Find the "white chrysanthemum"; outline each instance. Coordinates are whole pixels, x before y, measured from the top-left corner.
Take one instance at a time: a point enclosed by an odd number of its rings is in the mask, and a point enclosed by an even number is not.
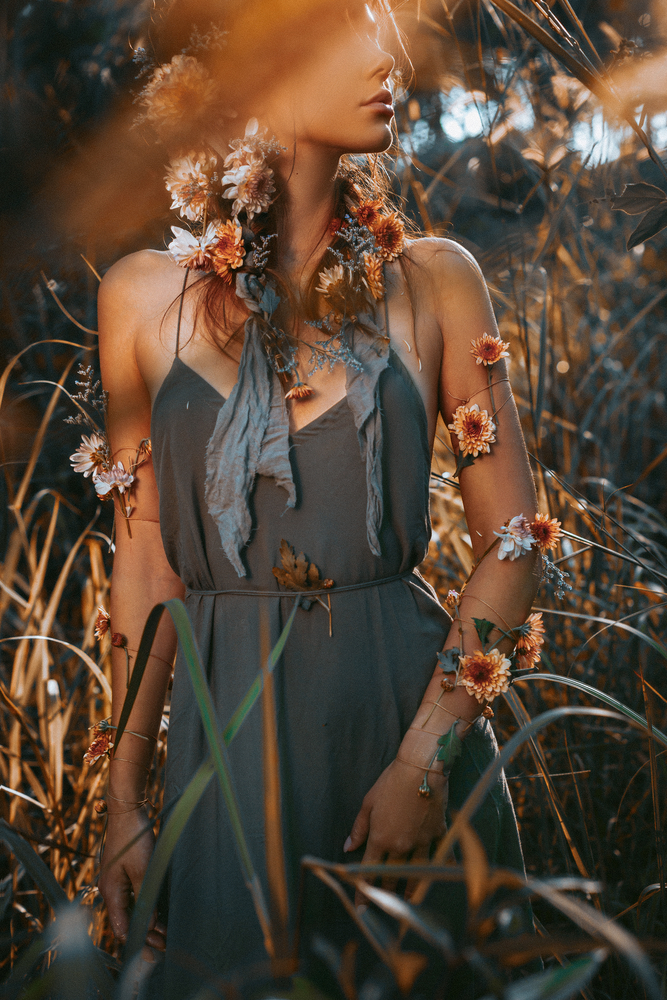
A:
[[[338,286],[342,286],[344,279],[344,269],[341,264],[337,264],[331,267],[323,269],[319,274],[319,283],[316,289],[317,292],[326,296],[330,295]]]
[[[195,269],[206,270],[211,269],[211,251],[216,239],[217,220],[208,224],[205,232],[201,237],[197,237],[189,231],[176,226],[171,227],[175,238],[168,246],[168,251],[175,262],[181,266]]]
[[[267,166],[262,158],[253,153],[244,152],[243,158],[235,156],[229,170],[222,177],[223,197],[232,201],[232,216],[236,217],[245,208],[249,223],[255,215],[267,211],[270,206],[275,189],[273,181],[273,171]]]
[[[508,558],[512,561],[529,551],[536,542],[531,532],[529,523],[522,513],[521,514],[514,517],[497,532],[493,533],[501,539],[498,554],[499,561]]]
[[[109,469],[93,476],[93,482],[98,496],[104,499],[115,487],[121,495],[130,487],[134,480],[134,476],[124,469],[123,461],[120,461]]]
[[[212,196],[212,177],[217,161],[216,157],[203,153],[191,153],[186,156],[173,160],[170,164],[165,180],[166,187],[172,197],[171,209],[178,209],[181,215],[191,221],[201,220]]]
[[[95,431],[90,436],[82,435],[82,440],[77,451],[70,456],[70,461],[75,471],[81,473],[86,477],[96,474],[108,468],[109,458],[109,451],[106,439]]]

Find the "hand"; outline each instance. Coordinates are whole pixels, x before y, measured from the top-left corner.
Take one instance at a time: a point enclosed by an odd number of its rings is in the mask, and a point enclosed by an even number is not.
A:
[[[108,815],[106,836],[98,887],[107,907],[112,930],[117,940],[125,943],[130,923],[130,897],[132,892],[137,898],[152,852],[155,839],[147,810],[143,807],[128,812]],[[141,957],[146,961],[154,961],[153,948],[164,952],[166,944],[166,928],[157,922],[157,913],[153,912]],[[120,851],[139,834],[144,831],[132,846],[115,862],[112,861]]]
[[[385,862],[428,861],[433,841],[441,838],[445,832],[445,812],[448,795],[448,777],[430,770],[427,779],[432,792],[428,798],[420,797],[417,792],[425,772],[396,758],[383,772],[365,797],[361,809],[354,822],[351,833],[344,846],[345,852],[355,850],[366,841],[366,849],[362,859],[363,864],[379,864]],[[358,891],[355,896],[355,905],[365,904],[366,900]]]

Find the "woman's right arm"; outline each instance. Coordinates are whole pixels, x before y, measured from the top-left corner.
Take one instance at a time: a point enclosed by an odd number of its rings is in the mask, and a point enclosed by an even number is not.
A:
[[[176,645],[172,621],[165,615],[158,631],[141,685],[127,724],[127,730],[121,738],[110,763],[105,846],[98,885],[106,903],[113,932],[119,940],[124,941],[129,927],[132,894],[137,895],[153,848],[154,836],[145,806],[140,804],[145,797],[148,773],[153,757]],[[142,439],[150,437],[151,397],[137,362],[137,348],[140,338],[143,365],[153,352],[158,364],[160,355],[158,311],[145,294],[148,281],[144,254],[136,254],[118,261],[106,274],[99,289],[98,306],[99,349],[103,385],[108,394],[107,430],[114,463],[121,461],[127,471]],[[183,595],[183,584],[167,562],[160,534],[158,492],[151,458],[138,468],[132,490],[132,512],[128,522],[115,506],[115,547],[110,599],[111,631],[123,636],[129,654],[131,671],[147,616],[158,602]],[[112,646],[112,725],[117,726],[127,689],[128,671],[125,649]],[[165,929],[156,924],[155,914],[145,943],[162,951]],[[114,857],[144,829],[143,836],[115,862]]]

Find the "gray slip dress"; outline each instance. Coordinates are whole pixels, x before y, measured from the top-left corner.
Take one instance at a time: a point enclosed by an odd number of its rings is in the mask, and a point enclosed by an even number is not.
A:
[[[247,325],[237,384],[227,400],[180,358],[177,344],[173,364],[154,401],[152,416],[153,459],[159,488],[161,529],[167,560],[186,585],[185,601],[221,726],[225,726],[255,678],[260,664],[260,615],[265,611],[274,645],[296,601],[274,576],[282,538],[316,565],[322,579],[332,578],[330,637],[328,609],[317,603],[298,610],[275,676],[282,792],[283,832],[291,915],[296,915],[301,857],[307,854],[338,862],[360,860],[364,850],[345,855],[342,849],[365,795],[392,760],[416,712],[450,627],[450,618],[416,568],[425,557],[431,533],[429,510],[430,459],[424,403],[407,370],[386,339],[359,336],[353,347],[362,370],[348,370],[346,396],[291,436],[282,389],[259,350],[251,315]],[[208,984],[212,996],[223,995],[221,982],[267,962],[261,929],[243,878],[222,796],[214,777],[187,824],[173,854],[164,893],[164,916],[168,924],[166,953],[153,970],[146,995],[163,1000],[187,1000]],[[171,700],[164,802],[169,803],[183,790],[208,751],[188,671],[178,651]],[[252,860],[265,888],[261,707],[257,703],[228,750]],[[524,870],[512,804],[502,775],[474,820],[491,862]],[[317,936],[340,947],[356,935],[353,924],[331,892],[308,875],[301,942],[308,966]],[[498,749],[489,721],[480,718],[467,736],[450,780],[450,809],[457,809]],[[437,918],[456,935],[463,923],[463,895],[450,889],[436,898]]]

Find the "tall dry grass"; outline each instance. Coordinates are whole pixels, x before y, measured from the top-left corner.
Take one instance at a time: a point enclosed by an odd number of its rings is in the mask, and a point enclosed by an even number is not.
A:
[[[566,533],[538,597],[548,629],[540,673],[518,680],[497,710],[496,726],[519,819],[529,881],[488,869],[466,814],[458,819],[444,848],[460,840],[463,864],[431,866],[423,877],[464,881],[470,909],[465,959],[477,967],[487,996],[629,998],[665,991],[665,687],[664,609],[667,605],[667,543],[664,340],[667,317],[667,241],[663,231],[630,252],[625,243],[639,220],[614,211],[612,198],[628,184],[649,183],[667,191],[667,177],[651,138],[650,120],[637,116],[611,161],[579,149],[581,132],[600,121],[600,101],[607,102],[608,129],[627,111],[609,104],[615,66],[632,70],[614,37],[616,55],[598,52],[569,3],[556,10],[525,0],[518,10],[505,0],[476,7],[422,3],[417,24],[406,11],[404,25],[415,41],[417,87],[398,109],[403,149],[395,164],[399,190],[427,233],[453,234],[476,252],[486,272],[503,337],[512,347],[511,375],[537,483],[540,509],[561,520]],[[4,821],[0,834],[9,850],[0,906],[3,969],[9,995],[31,995],[22,976],[41,972],[45,989],[74,989],[83,968],[103,996],[128,987],[131,968],[126,954],[123,973],[94,883],[104,822],[94,805],[104,795],[106,763],[81,764],[92,724],[111,713],[108,635],[100,647],[92,635],[97,606],[108,605],[110,517],[68,472],[67,456],[79,438],[61,422],[69,409],[57,382],[73,391],[77,362],[94,358],[94,337],[66,323],[43,282],[14,304],[9,335],[17,351],[0,380],[6,522],[0,581],[0,798]],[[435,532],[424,571],[441,593],[465,580],[473,560],[444,427],[439,427],[430,497]],[[420,963],[376,923],[387,913],[417,932],[446,966],[460,960],[445,927],[425,926],[420,910],[377,888],[369,891],[376,922],[363,920],[361,929],[404,992],[410,993]],[[95,279],[83,276],[73,288],[54,287],[81,326],[91,327]],[[497,939],[527,891],[533,900],[538,932],[534,940]],[[345,902],[344,886],[369,873],[309,858],[305,867]],[[454,141],[443,128],[454,99],[459,109],[480,109],[480,134]],[[509,986],[508,969],[525,967],[538,951],[548,964],[540,978]],[[325,951],[346,998],[356,994],[349,958]],[[159,811],[169,706],[148,793]],[[493,894],[500,885],[506,894],[500,906]],[[31,345],[26,320],[39,334]],[[48,278],[62,279],[52,263]]]

